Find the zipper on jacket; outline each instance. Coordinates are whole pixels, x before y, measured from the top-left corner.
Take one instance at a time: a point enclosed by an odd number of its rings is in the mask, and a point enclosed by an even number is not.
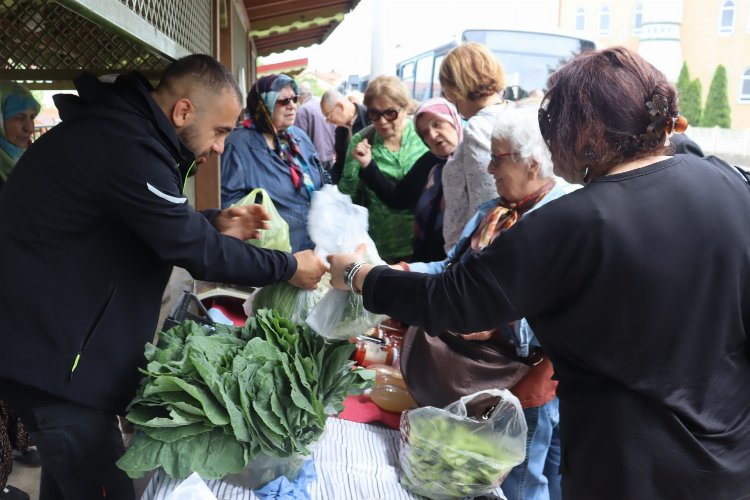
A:
[[[101,320],[108,308],[113,298],[116,288],[113,284],[106,301],[101,309],[98,313],[92,326],[86,335],[74,359],[69,376],[68,381],[72,381],[73,375],[77,368],[81,358],[82,354],[97,328]]]

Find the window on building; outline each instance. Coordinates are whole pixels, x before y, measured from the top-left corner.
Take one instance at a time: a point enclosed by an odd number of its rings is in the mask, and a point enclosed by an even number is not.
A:
[[[735,17],[735,10],[736,6],[734,1],[728,0],[723,3],[721,11],[719,32],[722,34],[729,34],[733,33],[734,29]]]
[[[741,78],[741,83],[739,101],[750,103],[750,67],[744,71],[744,72]]]
[[[635,9],[634,14],[634,22],[633,35],[641,35],[642,26],[643,6],[642,4],[638,4]]]
[[[575,26],[577,31],[585,31],[585,10],[582,6],[576,9]]]
[[[609,7],[603,6],[600,11],[599,26],[599,35],[610,35],[610,19],[611,21],[610,11]]]

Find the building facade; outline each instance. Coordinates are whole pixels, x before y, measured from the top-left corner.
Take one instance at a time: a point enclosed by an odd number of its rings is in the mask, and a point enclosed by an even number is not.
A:
[[[600,48],[616,45],[622,45],[637,51],[666,74],[672,81],[676,81],[683,61],[687,62],[691,79],[699,78],[702,86],[702,100],[704,104],[713,75],[718,65],[726,67],[728,86],[727,91],[731,112],[731,128],[738,130],[750,129],[750,0],[559,0],[559,20],[560,28],[579,32],[594,40]]]

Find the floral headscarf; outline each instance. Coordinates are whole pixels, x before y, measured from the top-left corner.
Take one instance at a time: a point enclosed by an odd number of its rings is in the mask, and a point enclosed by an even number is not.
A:
[[[287,131],[278,131],[271,120],[276,101],[281,90],[286,87],[291,87],[296,96],[299,92],[298,87],[295,81],[286,74],[263,76],[253,85],[248,95],[246,111],[249,119],[242,125],[255,130],[273,135],[274,149],[279,156],[288,166],[293,185],[297,189],[306,184],[304,172],[300,166],[300,160],[303,160],[302,154],[296,139]]]
[[[9,81],[0,82],[0,180],[5,181],[21,155],[25,149],[17,146],[9,142],[5,134],[4,122],[8,118],[29,109],[33,109],[38,113],[40,109],[39,103],[35,100],[30,91],[18,83]]]
[[[463,121],[459,115],[455,106],[444,98],[440,97],[436,97],[424,101],[418,108],[414,116],[414,121],[415,125],[420,116],[427,113],[452,125],[456,131],[458,136],[457,144],[461,143],[463,135]],[[420,135],[420,137],[424,142],[424,138]],[[417,133],[419,134],[418,128]]]

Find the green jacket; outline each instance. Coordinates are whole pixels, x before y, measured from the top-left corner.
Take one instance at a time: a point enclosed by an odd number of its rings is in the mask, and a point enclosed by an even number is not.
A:
[[[353,136],[346,154],[346,160],[341,178],[338,185],[341,192],[351,195],[354,201],[369,209],[369,233],[376,245],[381,258],[388,261],[409,256],[412,252],[412,238],[414,215],[412,210],[393,210],[388,208],[373,191],[365,187],[359,176],[360,166],[359,162],[351,156],[352,151],[363,138],[361,131]],[[388,151],[378,133],[372,135],[372,158],[382,173],[395,181],[400,180],[412,167],[417,160],[428,150],[417,134],[411,121],[408,121],[402,134],[400,150],[396,152]]]

